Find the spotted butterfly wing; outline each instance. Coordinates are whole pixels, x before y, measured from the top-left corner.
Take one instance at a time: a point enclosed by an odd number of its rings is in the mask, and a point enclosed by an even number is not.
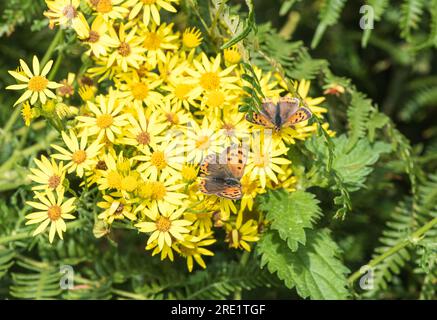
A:
[[[278,111],[277,118],[276,122],[275,122],[278,127],[282,127],[288,120],[294,114],[295,114],[299,107],[300,100],[296,98],[287,97],[283,97],[279,99],[278,104]]]
[[[277,105],[273,103],[271,99],[264,99],[262,104],[260,108],[260,112],[254,112],[251,118],[247,113],[246,116],[246,120],[252,123],[263,126],[267,128],[273,128]]]
[[[312,114],[310,110],[304,107],[300,107],[297,111],[288,118],[283,125],[285,127],[291,126],[298,123],[305,121],[311,118],[312,116]]]

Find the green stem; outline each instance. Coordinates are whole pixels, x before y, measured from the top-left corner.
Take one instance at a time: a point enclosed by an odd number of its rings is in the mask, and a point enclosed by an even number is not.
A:
[[[3,137],[6,137],[7,134],[11,129],[15,123],[20,114],[21,108],[18,108],[16,107],[5,125],[3,131]]]
[[[119,296],[131,299],[138,300],[147,300],[148,298],[146,296],[139,294],[134,293],[121,290],[112,288],[111,292]]]
[[[404,248],[408,245],[412,243],[417,243],[423,235],[435,225],[437,224],[437,217],[430,221],[413,233],[405,240],[401,241],[382,254],[376,257],[370,261],[367,265],[369,267],[374,267],[387,258]],[[350,276],[348,280],[350,284],[353,284],[360,276],[366,272],[363,268],[359,268],[361,269],[357,271]]]
[[[41,66],[45,66],[45,64],[49,61],[52,56],[54,51],[61,40],[62,40],[63,36],[63,31],[60,27],[59,30],[57,32],[50,45],[41,61]]]
[[[250,257],[250,252],[246,251],[244,251],[240,259],[240,264],[242,267],[246,266],[247,263]],[[240,288],[238,288],[235,293],[234,296],[234,300],[241,300],[242,298],[242,289]]]
[[[53,80],[57,73],[63,59],[63,54],[61,53],[59,53],[52,69],[50,72],[49,77],[48,75],[48,80]]]

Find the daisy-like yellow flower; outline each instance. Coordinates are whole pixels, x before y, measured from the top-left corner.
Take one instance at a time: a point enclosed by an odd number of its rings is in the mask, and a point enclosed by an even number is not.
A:
[[[75,206],[73,204],[76,198],[71,198],[65,201],[63,192],[54,194],[50,189],[45,196],[44,195],[37,193],[36,198],[41,202],[29,201],[25,203],[40,211],[31,213],[25,216],[27,220],[26,225],[35,224],[40,224],[33,233],[33,236],[37,235],[45,231],[50,223],[49,240],[51,244],[53,241],[56,233],[56,231],[60,239],[63,239],[63,234],[66,230],[66,225],[64,219],[70,220],[76,218],[70,213],[75,210]]]
[[[190,226],[191,222],[182,218],[181,217],[184,212],[184,207],[176,210],[172,210],[162,211],[162,213],[154,215],[151,219],[153,221],[146,221],[138,223],[135,225],[139,230],[140,232],[151,233],[151,234],[147,242],[148,245],[157,239],[159,250],[162,250],[165,244],[171,248],[173,242],[172,238],[182,241],[184,240],[184,235],[190,231],[185,227]]]
[[[30,168],[31,173],[28,177],[33,181],[40,185],[32,187],[32,190],[46,190],[59,191],[63,190],[63,183],[65,176],[66,171],[64,169],[62,161],[58,163],[52,158],[50,162],[45,156],[41,156],[41,161],[35,158],[34,161],[38,168]]]
[[[239,90],[239,87],[235,84],[239,77],[230,76],[236,65],[231,66],[223,70],[220,69],[221,59],[220,54],[210,61],[203,51],[200,56],[200,61],[197,59],[193,60],[193,65],[195,69],[188,68],[186,71],[191,77],[186,83],[197,85],[194,90],[201,92],[228,89],[233,90]]]
[[[103,198],[104,201],[98,202],[97,205],[99,208],[106,209],[98,215],[98,219],[103,219],[107,224],[112,224],[114,220],[121,220],[125,218],[125,217],[132,221],[136,220],[136,216],[133,212],[132,205],[127,202],[122,196],[121,194],[113,193],[110,195],[104,195]]]
[[[284,90],[280,86],[284,87],[284,85],[274,78],[272,72],[264,72],[258,67],[254,66],[253,68],[255,72],[256,78],[257,78],[261,88],[261,90],[265,97],[274,98],[278,98]],[[250,86],[252,85],[240,77],[243,69],[237,69],[237,74],[241,82],[241,86]],[[247,93],[242,93],[245,94]]]
[[[217,129],[217,125],[215,121],[210,123],[207,117],[204,117],[200,126],[197,122],[193,121],[190,122],[186,135],[187,142],[186,147],[187,161],[195,163],[200,163],[205,157],[211,153],[216,153],[220,152],[224,145],[225,140],[222,138],[224,138]]]
[[[277,175],[277,177],[279,182],[277,183],[272,182],[274,181],[269,181],[268,185],[266,186],[270,189],[278,189],[278,188],[287,190],[288,192],[292,192],[296,191],[297,178],[293,173],[292,167],[288,165],[284,165],[280,167],[282,168],[284,173],[281,173]]]
[[[166,176],[179,176],[185,159],[184,155],[184,151],[180,144],[183,141],[171,140],[164,140],[154,147],[153,150],[144,150],[144,155],[136,156],[135,159],[141,162],[137,169],[141,174],[144,179],[156,180],[159,174]]]
[[[159,77],[164,83],[172,83],[176,81],[181,78],[185,71],[188,66],[188,62],[186,58],[182,55],[177,52],[168,51],[166,54],[166,61],[158,60],[157,65],[158,69]]]
[[[255,198],[260,194],[262,194],[266,192],[265,188],[262,188],[258,179],[252,179],[249,173],[242,177],[241,182],[243,196],[241,200],[239,212],[243,212],[246,208],[250,211],[252,211],[254,203]]]
[[[212,233],[207,233],[200,236],[190,237],[192,241],[184,241],[174,244],[174,248],[181,256],[186,258],[187,262],[187,267],[190,273],[192,272],[194,265],[194,261],[200,266],[204,269],[207,268],[202,256],[213,256],[214,254],[213,252],[205,248],[206,246],[210,246],[217,241],[212,237]]]
[[[57,89],[57,93],[59,96],[68,98],[74,95],[74,84],[75,76],[77,76],[73,73],[68,73],[67,77],[68,78],[61,81],[60,84],[62,84],[62,87],[60,87]]]
[[[81,12],[77,11],[80,4],[80,0],[45,0],[46,3],[49,9],[49,10],[44,12],[45,16],[50,19],[50,26],[59,25],[65,27],[72,27],[80,36],[84,35],[82,31],[86,28],[86,20]]]
[[[249,252],[251,251],[250,242],[255,242],[259,240],[258,231],[258,222],[252,219],[248,220],[243,224],[243,214],[239,213],[236,221],[234,226],[232,223],[226,223],[225,226],[227,233],[225,241],[229,243],[229,247],[237,249],[243,249]]]
[[[242,142],[246,144],[249,142],[250,134],[250,127],[249,123],[245,118],[245,114],[241,112],[238,112],[238,108],[233,108],[235,109],[224,112],[219,122],[218,126],[221,131],[221,134],[225,137],[226,141],[226,145],[238,144]]]
[[[144,40],[143,43],[143,47],[147,50],[146,55],[146,59],[148,63],[152,69],[157,66],[158,59],[166,63],[166,56],[165,51],[170,50],[176,50],[178,47],[176,40],[178,39],[178,35],[173,33],[172,26],[173,28],[173,23],[167,24],[164,23],[158,27],[157,25],[152,25],[144,28],[142,34]]]
[[[150,75],[150,77],[140,77],[136,71],[132,71],[131,73],[127,73],[123,74],[121,78],[116,84],[119,90],[119,97],[124,99],[126,103],[132,102],[134,106],[141,107],[146,106],[150,107],[154,107],[158,105],[163,100],[163,96],[158,92],[156,90],[160,85],[162,81],[155,76]]]
[[[103,145],[97,140],[87,146],[88,142],[88,136],[85,130],[79,142],[78,138],[74,132],[70,130],[70,135],[62,131],[62,138],[68,150],[57,145],[50,145],[60,153],[51,155],[53,158],[61,160],[68,161],[65,167],[68,171],[68,173],[76,172],[79,177],[82,177],[85,171],[90,170],[97,162],[96,158],[99,151]]]
[[[28,101],[26,101],[26,102],[22,104],[22,108],[21,113],[26,126],[30,126],[31,121],[34,117],[33,110]]]
[[[171,3],[178,3],[178,0],[128,0],[123,4],[127,7],[132,8],[129,15],[129,20],[133,20],[141,11],[143,11],[143,15],[142,19],[144,24],[147,26],[149,25],[151,16],[155,24],[159,26],[161,21],[159,11],[162,8],[167,11],[174,13],[176,12],[176,10]]]
[[[198,235],[204,235],[210,233],[212,229],[213,225],[213,211],[207,207],[201,208],[202,204],[200,204],[193,208],[190,205],[189,208],[190,208],[184,216],[186,220],[192,221],[191,229],[193,230],[191,234]]]
[[[292,163],[287,159],[285,158],[288,148],[283,145],[274,143],[274,141],[271,136],[266,135],[264,131],[261,131],[255,134],[251,146],[252,152],[250,153],[246,168],[246,172],[250,172],[250,179],[259,179],[262,187],[265,188],[267,181],[267,177],[277,184],[278,182],[275,172],[280,174],[284,173],[280,166]]]
[[[171,259],[170,260],[170,261],[174,261],[174,256],[172,248],[165,243],[162,249],[160,249],[158,244],[158,240],[156,240],[146,245],[145,250],[153,250],[151,255],[154,256],[159,253],[160,253],[160,257],[161,261],[167,258]]]
[[[162,115],[165,120],[166,125],[171,128],[177,128],[183,126],[187,124],[191,121],[193,121],[191,114],[186,111],[182,109],[181,105],[173,104],[169,99],[165,99],[164,103],[159,106],[157,112]]]
[[[306,104],[310,109],[313,113],[319,114],[327,112],[327,109],[323,107],[318,106],[325,101],[325,97],[319,97],[313,98],[308,96],[309,91],[311,86],[311,81],[308,81],[304,79],[303,79],[299,82],[295,81],[294,86],[295,88],[299,94],[300,98],[304,99],[306,103]],[[281,85],[285,85],[282,82]]]
[[[90,1],[98,15],[104,17],[102,18],[106,21],[121,19],[126,16],[130,11],[122,5],[124,0],[90,0]]]
[[[235,45],[223,50],[223,53],[225,64],[228,66],[235,64],[237,64],[241,61],[242,57],[238,48],[236,45]]]
[[[121,114],[124,105],[118,101],[116,92],[112,91],[107,96],[99,95],[97,99],[98,106],[91,102],[88,102],[88,106],[93,115],[94,116],[78,116],[76,119],[82,122],[78,127],[84,127],[88,129],[88,135],[94,135],[98,134],[97,140],[100,140],[105,137],[111,142],[115,142],[115,134],[120,135],[122,134],[121,128],[128,123],[126,120],[127,114]]]
[[[180,78],[163,87],[161,88],[169,92],[165,97],[170,101],[172,105],[176,105],[179,109],[182,105],[188,112],[191,106],[198,108],[200,107],[199,103],[195,101],[199,98],[201,92],[198,90],[195,91],[192,89],[196,88],[196,85],[186,83],[184,78]]]
[[[143,106],[137,106],[135,109],[135,115],[129,114],[127,120],[130,122],[125,127],[123,136],[120,140],[120,143],[134,146],[142,152],[146,152],[150,147],[154,148],[163,138],[163,131],[166,129],[167,125],[162,122],[158,113],[152,113],[150,116],[146,117]]]
[[[46,103],[48,97],[54,99],[57,97],[50,89],[55,89],[61,87],[62,85],[52,81],[49,81],[46,77],[49,72],[53,64],[53,60],[50,60],[40,71],[40,64],[38,59],[35,55],[33,58],[33,73],[29,68],[27,64],[20,58],[20,64],[23,70],[24,74],[13,71],[8,71],[10,75],[19,81],[25,83],[21,84],[10,85],[5,89],[14,90],[18,90],[27,89],[14,104],[15,106],[29,99],[31,104],[33,105],[37,102],[38,98],[42,104]]]
[[[105,56],[109,50],[110,47],[116,47],[117,44],[115,40],[111,38],[108,34],[109,28],[107,23],[102,16],[97,16],[91,25],[91,28],[87,23],[86,28],[85,36],[79,37],[90,49],[86,52],[89,55],[93,54],[96,57]]]
[[[115,49],[109,56],[107,64],[108,67],[112,66],[115,61],[117,65],[120,66],[123,72],[128,72],[128,65],[138,70],[141,62],[145,60],[143,54],[146,50],[140,46],[142,42],[142,39],[136,35],[137,27],[133,27],[128,34],[124,24],[120,24],[118,31],[118,35],[113,27],[110,27],[109,32],[110,37],[114,44],[113,46]]]
[[[170,177],[170,176],[165,177],[161,175],[157,180],[145,180],[138,188],[139,190],[140,202],[135,211],[141,211],[147,208],[146,214],[153,218],[160,212],[168,212],[173,210],[176,208],[184,207],[184,200],[188,196],[182,192],[185,184],[177,182],[181,179],[177,176]]]
[[[194,28],[187,28],[183,33],[182,38],[182,42],[185,48],[192,49],[198,47],[201,43],[203,38],[201,33],[199,29],[192,27]]]

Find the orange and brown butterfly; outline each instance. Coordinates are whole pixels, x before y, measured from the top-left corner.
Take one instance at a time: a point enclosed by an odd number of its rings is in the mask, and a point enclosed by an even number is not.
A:
[[[260,112],[253,112],[252,117],[247,113],[246,118],[249,122],[279,131],[282,127],[289,127],[300,122],[310,119],[312,115],[311,111],[307,108],[300,106],[300,99],[289,97],[281,97],[276,103],[271,99],[264,99],[260,107]]]
[[[211,154],[206,157],[201,164],[199,174],[201,178],[200,185],[200,191],[206,194],[213,194],[225,198],[233,200],[239,200],[242,196],[242,190],[240,180],[242,178],[247,159],[248,148],[239,145],[235,144],[227,148],[221,154]]]

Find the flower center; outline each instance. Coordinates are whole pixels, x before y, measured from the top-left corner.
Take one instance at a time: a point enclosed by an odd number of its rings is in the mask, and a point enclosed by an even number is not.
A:
[[[72,161],[76,163],[76,164],[80,164],[84,162],[86,159],[86,152],[83,150],[77,150],[77,151],[73,153],[72,157]]]
[[[131,54],[131,49],[128,43],[124,42],[121,42],[118,48],[118,53],[122,56],[124,57],[129,56],[130,52]]]
[[[196,34],[191,32],[187,32],[183,34],[183,39],[182,39],[184,46],[186,46],[188,48],[193,48],[198,47],[201,41],[198,35],[199,34]]]
[[[240,62],[241,58],[241,56],[236,47],[235,49],[231,47],[231,48],[224,50],[224,55],[225,61],[226,61],[231,64],[236,64]]]
[[[164,153],[161,151],[154,151],[151,157],[151,163],[159,170],[160,170],[164,169],[167,165]]]
[[[195,180],[197,176],[197,172],[194,166],[188,165],[187,164],[183,166],[181,172],[182,178],[186,181],[191,181]]]
[[[147,32],[145,36],[145,39],[143,43],[144,48],[145,48],[148,50],[153,50],[151,51],[157,50],[160,48],[161,42],[162,40],[160,36],[155,32]]]
[[[149,144],[151,139],[150,138],[150,134],[146,132],[143,131],[139,133],[136,138],[137,142],[142,145],[147,145]]]
[[[111,0],[99,0],[97,4],[96,9],[99,13],[104,13],[102,14],[108,13],[112,11],[112,4]]]
[[[107,166],[105,162],[106,161],[100,160],[99,160],[96,165],[96,169],[101,170],[107,170]]]
[[[168,218],[164,217],[160,217],[156,222],[156,226],[157,230],[158,230],[162,232],[168,232],[171,226],[171,222]]]
[[[208,94],[206,103],[209,107],[216,108],[222,106],[225,100],[225,98],[224,94],[220,91],[212,91]]]
[[[147,98],[149,90],[149,88],[147,84],[140,82],[138,83],[136,83],[131,86],[131,93],[135,100],[137,100],[141,101]]]
[[[179,118],[177,114],[172,112],[168,112],[170,113],[166,113],[166,115],[167,121],[168,121],[173,124],[178,124],[179,122]]]
[[[121,187],[122,182],[122,178],[120,174],[116,171],[113,170],[108,173],[107,178],[108,187],[111,188],[116,189],[120,189]]]
[[[193,88],[191,85],[183,84],[178,84],[175,88],[174,94],[179,100],[183,100],[187,99],[188,92],[189,93],[192,89]]]
[[[128,176],[123,178],[121,182],[121,188],[126,191],[131,192],[135,190],[137,188],[138,184],[137,180],[135,176],[130,175]]]
[[[146,199],[150,198],[152,195],[152,191],[150,185],[150,183],[144,182],[143,182],[138,185],[137,190],[138,194],[141,198]]]
[[[41,76],[35,76],[31,78],[28,83],[28,88],[29,90],[38,92],[43,90],[46,89],[47,85],[48,85],[48,81],[45,77]]]
[[[87,40],[87,42],[91,43],[95,43],[100,39],[100,35],[96,31],[92,30],[89,31],[89,36]]]
[[[74,88],[73,86],[69,84],[67,80],[64,80],[60,83],[64,85],[57,90],[58,94],[62,96],[70,96],[74,94]]]
[[[71,4],[66,6],[65,6],[62,12],[65,17],[71,20],[72,19],[77,17],[77,12],[75,8]]]
[[[53,206],[49,207],[47,213],[50,220],[54,221],[58,220],[61,216],[61,210],[60,206],[56,205],[51,205]]]
[[[155,0],[141,0],[144,4],[149,5],[153,4],[157,1]]]
[[[105,129],[111,126],[113,122],[113,118],[112,115],[108,114],[103,114],[99,116],[98,116],[96,120],[96,123],[99,128],[104,129]]]
[[[210,142],[209,137],[205,136],[201,136],[196,142],[196,148],[199,149],[205,150],[205,149],[209,148],[210,144]]]
[[[220,83],[220,79],[217,73],[211,72],[207,72],[203,74],[202,73],[200,80],[200,85],[206,90],[215,90],[219,88]]]
[[[161,182],[153,182],[151,183],[151,187],[152,193],[151,191],[152,197],[153,199],[157,200],[161,200],[165,197],[166,193],[166,189],[164,184]]]
[[[58,175],[55,175],[51,176],[48,180],[48,184],[49,188],[54,189],[59,186],[61,179]]]

